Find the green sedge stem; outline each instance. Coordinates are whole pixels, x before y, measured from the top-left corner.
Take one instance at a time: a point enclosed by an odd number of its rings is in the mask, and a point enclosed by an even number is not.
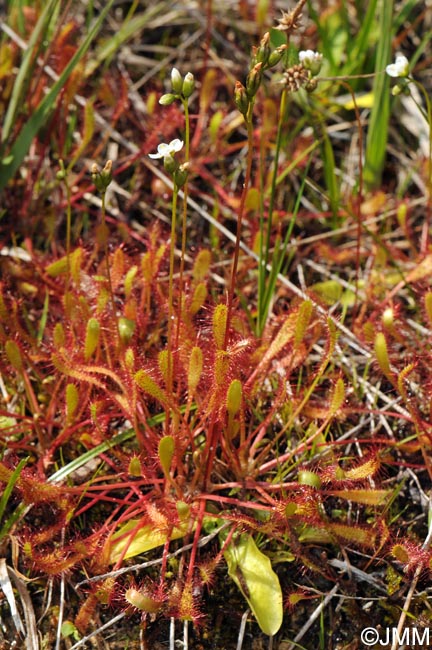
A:
[[[261,222],[260,252],[258,282],[258,313],[257,332],[259,336],[262,334],[267,316],[268,302],[266,299],[266,276],[270,250],[272,223],[278,173],[278,162],[280,153],[282,136],[282,131],[286,109],[287,99],[288,93],[285,87],[281,95],[275,153],[268,213],[265,247],[263,240],[264,223],[262,217]]]
[[[426,113],[423,108],[416,100],[412,93],[410,93],[413,100],[428,123],[429,129],[429,141],[428,164],[427,187],[428,185],[428,222],[430,219],[430,209],[432,189],[432,105],[428,94],[423,85],[410,78],[410,79],[419,89],[423,95],[426,105]],[[427,250],[429,242],[425,241],[423,246],[424,250]],[[426,238],[428,239],[429,228],[424,231],[426,234]]]
[[[178,346],[179,341],[182,303],[184,267],[186,250],[187,230],[187,210],[188,188],[188,184],[186,179],[183,189],[182,223],[181,253],[179,277],[179,297],[178,316],[176,332],[176,349]],[[188,99],[182,97],[182,101],[185,117],[185,162],[188,163],[190,155],[190,124],[188,103]]]
[[[171,222],[170,258],[169,265],[169,284],[168,307],[168,352],[167,379],[168,393],[171,394],[173,385],[173,364],[172,360],[173,342],[173,321],[174,317],[173,290],[174,264],[176,237],[176,222],[177,206],[179,189],[176,183],[174,183],[172,203]]]
[[[66,250],[67,270],[66,291],[68,291],[70,283],[71,271],[70,257],[71,241],[71,191],[67,179],[66,175],[64,181],[65,182],[67,202],[66,215]]]
[[[244,117],[246,123],[248,147],[246,168],[244,181],[238,214],[237,223],[236,240],[232,267],[231,278],[228,295],[227,306],[227,318],[224,343],[224,349],[227,349],[228,342],[232,308],[235,290],[239,257],[242,226],[242,222],[245,210],[246,199],[250,184],[253,156],[253,122],[252,117],[253,113],[254,101],[251,100],[248,107],[248,110]]]
[[[110,267],[109,260],[108,241],[106,219],[106,191],[101,192],[101,207],[102,229],[102,233],[104,248],[105,261],[108,287],[113,315],[115,320],[117,333],[119,343],[121,340],[118,320],[117,318],[115,302]]]

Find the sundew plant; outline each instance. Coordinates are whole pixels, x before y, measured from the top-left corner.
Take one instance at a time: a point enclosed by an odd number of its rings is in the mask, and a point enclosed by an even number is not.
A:
[[[9,0],[0,23],[0,389],[2,397],[0,412],[0,639],[2,648],[63,649],[98,647],[268,648],[341,650],[375,645],[396,650],[401,638],[422,638],[432,628],[429,581],[432,569],[430,502],[432,431],[432,308],[431,191],[432,187],[431,26],[427,3],[300,0],[296,3],[146,3]]]

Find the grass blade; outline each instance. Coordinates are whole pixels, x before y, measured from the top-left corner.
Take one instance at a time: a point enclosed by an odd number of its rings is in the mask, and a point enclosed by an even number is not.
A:
[[[14,470],[0,498],[0,520],[1,522],[8,501],[11,494],[24,466],[27,464],[28,458],[26,459],[22,459]],[[22,513],[22,503],[7,521],[3,523],[0,529],[0,540],[6,536],[10,531],[15,520],[14,515]]]
[[[2,191],[8,182],[14,175],[20,166],[29,149],[32,141],[39,131],[46,123],[53,110],[58,95],[64,86],[70,75],[87,51],[99,30],[113,3],[113,0],[109,0],[95,22],[80,46],[48,93],[40,103],[38,107],[31,116],[19,134],[7,158],[2,161],[0,171],[0,191]]]
[[[364,176],[365,188],[370,189],[380,186],[382,173],[384,165],[386,152],[390,106],[389,77],[383,72],[390,59],[391,51],[393,4],[393,0],[387,0],[381,4],[380,29],[381,38],[379,39],[375,67],[376,75],[374,79],[373,88],[374,103],[372,108],[367,136],[365,159]]]
[[[54,9],[59,0],[51,0],[46,5],[38,20],[29,40],[27,48],[24,53],[22,62],[19,69],[12,91],[11,98],[6,113],[3,125],[1,137],[2,143],[6,143],[11,131],[23,96],[28,82],[31,77],[30,69],[35,60],[35,52],[37,45],[44,39],[40,37],[46,32]]]

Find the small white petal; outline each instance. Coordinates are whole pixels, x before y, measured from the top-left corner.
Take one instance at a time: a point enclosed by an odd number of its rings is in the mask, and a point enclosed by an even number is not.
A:
[[[168,149],[169,147],[170,153],[177,152],[181,150],[183,146],[183,142],[179,139],[174,139],[167,145]]]
[[[165,143],[162,143],[158,145],[158,152],[161,156],[165,156],[170,154],[171,150],[171,145],[169,145]]]
[[[395,64],[391,64],[386,66],[386,73],[391,77],[398,77],[399,75],[397,67]]]
[[[183,145],[183,141],[177,139],[173,139],[169,144],[163,143],[159,144],[157,148],[157,153],[153,154],[148,154],[150,158],[155,159],[165,158],[174,154],[182,149]]]
[[[409,72],[409,61],[404,55],[400,55],[396,57],[395,63],[386,66],[386,73],[390,76],[394,78],[400,77],[404,77],[408,76]]]
[[[299,59],[300,63],[304,66],[304,68],[311,71],[314,76],[319,73],[322,63],[323,57],[321,53],[310,50],[304,51],[299,51]]]
[[[299,58],[300,62],[303,62],[305,60],[313,60],[314,56],[315,56],[315,52],[311,50],[308,50],[304,51],[300,51],[299,54]]]

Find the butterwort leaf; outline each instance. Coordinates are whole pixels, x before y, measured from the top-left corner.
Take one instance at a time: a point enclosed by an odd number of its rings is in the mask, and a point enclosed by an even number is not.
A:
[[[224,553],[228,568],[228,573],[240,590],[247,601],[262,631],[269,636],[276,634],[281,626],[283,618],[283,600],[281,588],[278,577],[272,568],[270,559],[260,551],[252,537],[248,534],[242,534],[230,543]]]

